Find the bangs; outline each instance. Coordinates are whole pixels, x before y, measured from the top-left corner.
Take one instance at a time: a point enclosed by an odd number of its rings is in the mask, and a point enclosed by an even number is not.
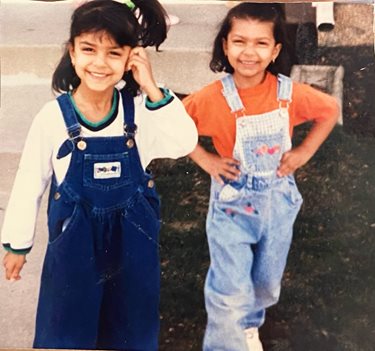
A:
[[[85,33],[98,33],[99,36],[107,35],[120,46],[127,46],[134,47],[138,45],[140,34],[139,24],[134,16],[124,16],[123,12],[128,10],[121,3],[120,6],[112,11],[102,11],[100,7],[95,7],[80,11],[80,9],[76,10],[76,15],[73,14],[70,37],[70,41],[73,45],[74,38]]]

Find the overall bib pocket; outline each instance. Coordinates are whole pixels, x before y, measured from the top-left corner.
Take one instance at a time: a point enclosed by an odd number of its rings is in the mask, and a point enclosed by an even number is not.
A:
[[[282,153],[282,147],[283,135],[282,131],[277,134],[263,135],[260,137],[244,138],[241,146],[243,158],[242,162],[243,162],[242,166],[248,171],[250,170],[252,173],[259,174],[270,172],[275,170],[275,166],[279,165]]]
[[[84,154],[83,181],[83,186],[106,191],[119,188],[128,185],[132,182],[131,177],[130,164],[128,152],[121,153],[100,155],[102,154]]]

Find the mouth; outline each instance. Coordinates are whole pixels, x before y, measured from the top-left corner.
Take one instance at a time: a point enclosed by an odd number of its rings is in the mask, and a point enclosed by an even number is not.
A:
[[[249,60],[240,60],[239,62],[243,65],[245,66],[252,67],[258,64],[258,62],[257,61]]]
[[[109,76],[109,74],[98,72],[96,72],[88,71],[89,75],[96,79],[103,79]]]

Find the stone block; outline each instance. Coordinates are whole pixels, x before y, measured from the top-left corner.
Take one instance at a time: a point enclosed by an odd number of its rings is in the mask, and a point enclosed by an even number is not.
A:
[[[336,98],[338,102],[340,109],[340,113],[339,117],[338,124],[342,125],[343,123],[342,109],[343,103],[343,84],[344,70],[343,66],[336,66],[314,65],[294,65],[292,68],[291,75],[290,75],[293,80],[308,84]]]

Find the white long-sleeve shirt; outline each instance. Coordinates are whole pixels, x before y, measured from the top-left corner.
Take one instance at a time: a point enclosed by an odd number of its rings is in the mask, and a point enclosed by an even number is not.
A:
[[[54,172],[58,184],[62,183],[69,166],[71,154],[58,160],[56,156],[61,145],[68,137],[65,124],[57,100],[53,100],[45,104],[33,121],[26,140],[23,152],[6,211],[1,234],[1,240],[3,244],[9,244],[12,250],[19,250],[31,248],[33,244],[36,220],[40,205],[41,198]],[[146,107],[144,94],[134,98],[135,108],[135,123],[138,127],[135,137],[141,162],[144,169],[153,159],[162,158],[170,158],[175,159],[186,155],[193,150],[197,142],[197,131],[194,123],[185,110],[180,100],[176,96],[170,103],[152,111]],[[123,132],[124,118],[121,96],[119,93],[119,104],[117,117],[110,125],[98,131],[91,131],[83,126],[81,134],[84,137],[122,136]]]

